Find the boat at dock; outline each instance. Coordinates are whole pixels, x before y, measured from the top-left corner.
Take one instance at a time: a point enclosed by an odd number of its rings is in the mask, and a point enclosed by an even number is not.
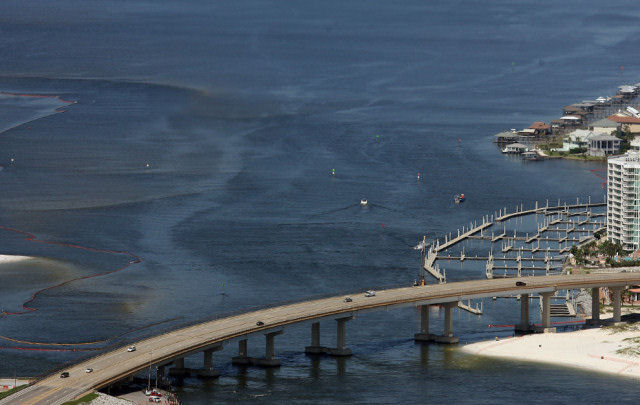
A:
[[[528,151],[528,147],[526,145],[519,143],[514,143],[506,146],[502,149],[502,153],[507,154],[521,154],[527,151]]]
[[[534,151],[526,151],[527,152],[523,152],[521,155],[524,160],[535,161],[540,160],[540,157],[538,153]]]

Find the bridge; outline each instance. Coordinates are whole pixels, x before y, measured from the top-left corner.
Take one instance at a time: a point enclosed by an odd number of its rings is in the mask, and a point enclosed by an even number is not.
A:
[[[57,404],[80,397],[95,390],[109,386],[151,366],[160,366],[160,370],[173,363],[175,373],[184,372],[184,357],[191,353],[204,352],[203,372],[212,372],[212,353],[221,348],[222,344],[232,339],[239,339],[239,352],[233,363],[276,366],[280,363],[274,356],[274,339],[287,325],[311,322],[311,345],[306,348],[306,353],[322,353],[339,356],[349,356],[350,352],[346,345],[346,323],[358,311],[382,309],[392,306],[421,306],[420,330],[414,336],[415,340],[455,344],[458,340],[453,333],[452,309],[458,306],[458,301],[501,295],[521,295],[521,322],[516,329],[531,332],[533,327],[529,321],[529,294],[538,293],[542,298],[542,331],[550,331],[551,297],[559,290],[590,288],[609,287],[614,293],[614,321],[620,321],[621,309],[621,291],[626,285],[640,284],[640,273],[623,272],[574,275],[562,275],[467,281],[450,283],[389,289],[377,291],[375,296],[366,297],[363,293],[336,296],[277,306],[204,322],[136,342],[137,351],[128,352],[124,346],[83,361],[65,369],[69,374],[69,378],[60,378],[58,373],[42,378],[26,388],[0,401],[1,405],[8,404],[34,405]],[[320,345],[319,330],[321,319],[336,319],[338,328],[336,348],[327,348]],[[445,312],[443,334],[430,334],[428,305],[443,305]],[[250,334],[264,334],[266,338],[265,358],[248,357],[246,339]],[[593,324],[599,322],[599,302],[597,292],[592,301]],[[93,368],[93,373],[84,373],[87,367]]]

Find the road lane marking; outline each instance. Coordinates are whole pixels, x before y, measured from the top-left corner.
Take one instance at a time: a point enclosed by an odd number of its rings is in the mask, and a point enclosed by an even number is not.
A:
[[[58,387],[52,390],[48,390],[34,398],[28,399],[25,403],[24,401],[24,405],[33,405],[42,400],[52,395],[56,392],[62,389],[64,387]]]

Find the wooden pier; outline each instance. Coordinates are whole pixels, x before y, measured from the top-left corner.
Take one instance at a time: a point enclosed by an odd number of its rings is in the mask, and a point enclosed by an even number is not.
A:
[[[466,260],[485,261],[492,259],[495,261],[530,261],[534,262],[538,261],[541,262],[558,261],[562,262],[565,260],[565,256],[545,257],[521,257],[523,256],[509,257],[505,256],[499,257],[490,256],[486,257],[474,256],[449,256],[439,255],[436,260],[458,261],[462,262]]]
[[[562,237],[558,238],[550,237],[542,237],[538,235],[532,237],[526,236],[510,236],[506,239],[509,241],[523,241],[528,244],[532,243],[536,241],[544,241],[563,242],[567,241],[574,242],[579,242],[582,240],[579,238],[572,238]],[[491,240],[491,236],[486,236],[472,235],[466,239],[483,240]]]
[[[604,216],[607,214],[592,214],[587,208],[606,206],[606,202],[600,203],[592,203],[590,202],[581,204],[579,203],[571,205],[567,205],[549,206],[548,200],[545,206],[539,207],[538,201],[535,204],[535,208],[527,210],[523,210],[523,205],[516,207],[516,211],[509,213],[506,212],[506,206],[504,209],[504,214],[501,209],[495,216],[495,222],[503,222],[509,219],[521,216],[534,214],[555,215],[563,214],[582,215],[587,215],[592,217],[599,216]],[[579,209],[583,208],[586,210],[574,214],[571,210]]]
[[[472,304],[471,303],[469,299],[466,304],[462,301],[458,301],[457,306],[461,309],[471,313],[475,315],[482,315],[483,313],[483,308],[482,301],[474,307],[470,305]]]
[[[473,235],[483,230],[492,226],[493,224],[492,222],[488,222],[483,220],[483,222],[478,227],[477,225],[466,231],[465,232],[464,227],[462,234],[458,229],[458,236],[455,237],[448,240],[446,235],[445,238],[445,242],[442,244],[437,243],[436,247],[436,251],[439,252],[457,244],[463,241]]]

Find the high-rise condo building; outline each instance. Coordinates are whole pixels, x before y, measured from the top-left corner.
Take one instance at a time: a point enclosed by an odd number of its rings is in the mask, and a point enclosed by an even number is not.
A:
[[[625,250],[634,251],[640,247],[640,217],[639,213],[640,205],[640,152],[632,151],[623,155],[609,158],[607,168],[607,237],[610,241],[621,244]]]

